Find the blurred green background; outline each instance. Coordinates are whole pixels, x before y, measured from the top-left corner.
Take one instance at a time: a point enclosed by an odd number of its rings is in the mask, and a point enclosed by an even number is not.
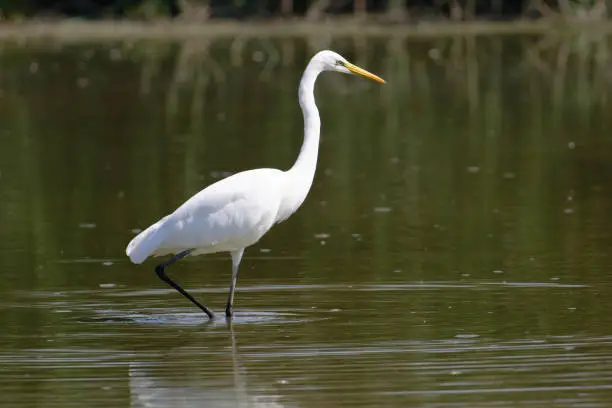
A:
[[[462,34],[426,37],[278,36],[195,37],[183,40],[52,41],[43,37],[0,41],[0,392],[9,407],[95,407],[304,406],[608,406],[612,400],[610,384],[612,282],[609,271],[612,191],[611,38],[596,29],[572,34],[557,30],[543,35],[477,36]],[[247,251],[238,281],[235,324],[229,329],[222,320],[208,325],[201,314],[154,275],[155,260],[136,266],[123,253],[133,234],[169,212],[199,189],[236,171],[258,167],[290,168],[299,150],[303,128],[296,87],[310,56],[326,47],[388,80],[385,86],[339,74],[323,74],[315,92],[323,120],[320,159],[313,189],[300,211]],[[217,312],[223,308],[230,276],[229,256],[219,254],[181,261],[168,273]]]
[[[184,19],[203,20],[210,18],[221,18],[242,19],[284,17],[298,17],[310,20],[319,20],[330,16],[375,14],[382,18],[400,21],[426,20],[443,18],[455,20],[468,20],[476,18],[495,19],[509,19],[546,17],[556,14],[573,17],[577,16],[598,19],[609,17],[610,0],[250,0],[246,1],[242,0],[1,0],[0,9],[4,18],[14,18],[38,16],[46,17],[63,16],[92,18],[121,17],[144,19],[172,18],[179,17]]]

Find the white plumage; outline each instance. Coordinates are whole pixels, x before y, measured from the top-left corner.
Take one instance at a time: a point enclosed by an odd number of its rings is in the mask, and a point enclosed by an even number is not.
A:
[[[283,200],[284,185],[287,178],[284,172],[274,169],[258,169],[238,173],[209,186],[192,197],[173,212],[138,235],[128,244],[127,253],[133,263],[141,263],[150,255],[157,256],[180,252],[186,249],[193,249],[192,255],[220,252],[232,252],[249,246],[257,242],[287,210],[288,202]]]
[[[354,73],[384,83],[382,79],[349,63],[341,56],[331,51],[321,51],[312,58],[301,79],[299,90],[299,100],[304,117],[304,140],[298,159],[292,168],[286,171],[274,169],[258,169],[241,172],[212,184],[193,196],[171,214],[163,218],[140,233],[127,245],[126,253],[134,264],[143,263],[148,257],[170,254],[177,254],[156,268],[158,275],[212,317],[212,313],[188,294],[177,284],[165,275],[164,268],[184,256],[220,252],[230,252],[233,260],[233,271],[226,313],[230,318],[235,283],[242,254],[245,248],[254,244],[275,224],[286,219],[298,209],[305,199],[313,182],[317,161],[320,130],[320,118],[314,99],[314,84],[321,71],[330,70],[345,73]]]

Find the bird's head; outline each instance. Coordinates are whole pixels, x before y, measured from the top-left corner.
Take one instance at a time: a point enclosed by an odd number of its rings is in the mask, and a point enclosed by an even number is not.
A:
[[[348,74],[355,74],[375,81],[381,83],[385,83],[386,81],[379,77],[349,62],[343,57],[337,53],[329,50],[319,51],[313,58],[312,61],[318,63],[323,71],[333,71]]]

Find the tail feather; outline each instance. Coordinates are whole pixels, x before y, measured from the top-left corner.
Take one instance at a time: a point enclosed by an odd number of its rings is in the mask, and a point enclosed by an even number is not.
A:
[[[150,226],[131,240],[126,249],[126,253],[133,263],[139,264],[145,261],[159,246],[165,239],[167,234],[167,230],[163,228],[167,217],[166,217]]]

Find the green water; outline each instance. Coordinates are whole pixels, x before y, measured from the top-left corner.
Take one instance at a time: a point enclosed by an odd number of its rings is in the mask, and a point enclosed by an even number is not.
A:
[[[7,407],[388,407],[393,406],[454,407],[604,407],[612,405],[612,280],[609,268],[612,239],[612,141],[610,39],[514,37],[379,40],[316,37],[308,40],[206,39],[175,43],[147,42],[68,44],[48,42],[6,42],[0,46],[0,404]],[[238,170],[260,167],[289,168],[301,144],[302,119],[296,100],[296,86],[309,57],[320,48],[332,48],[388,80],[385,86],[338,74],[325,74],[316,86],[323,124],[320,160],[313,188],[302,209],[246,251],[238,281],[234,323],[229,327],[223,318],[208,324],[204,315],[154,275],[155,260],[133,266],[123,253],[133,234],[166,214],[204,186]],[[227,253],[185,259],[168,272],[201,301],[222,314],[232,271]]]

